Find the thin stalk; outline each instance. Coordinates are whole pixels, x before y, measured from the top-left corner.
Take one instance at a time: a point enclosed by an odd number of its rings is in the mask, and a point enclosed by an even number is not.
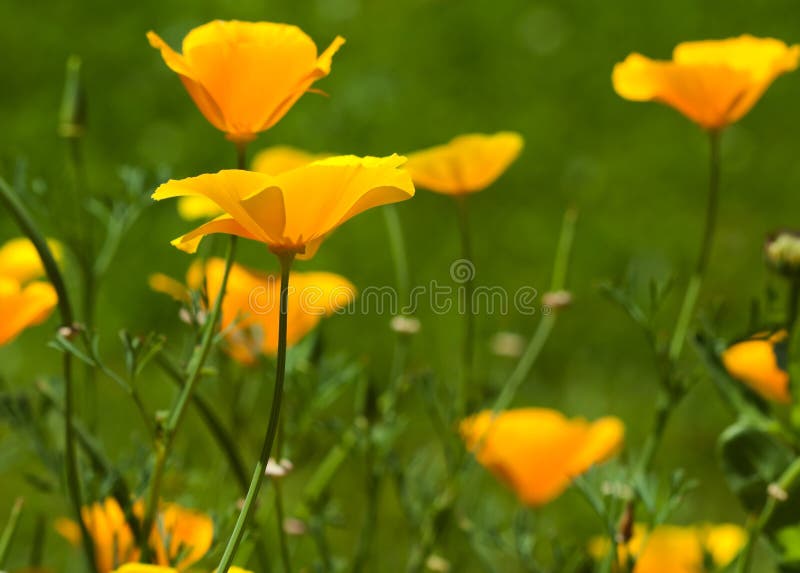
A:
[[[456,200],[458,211],[458,218],[461,243],[461,258],[468,263],[466,280],[463,284],[464,294],[464,306],[463,311],[465,315],[462,354],[462,366],[459,378],[459,384],[456,390],[456,409],[457,417],[461,418],[466,413],[467,403],[467,393],[472,375],[474,360],[475,324],[474,303],[473,299],[474,291],[474,262],[472,258],[472,249],[470,232],[468,202],[467,196],[458,196]]]
[[[750,568],[755,544],[764,529],[768,524],[774,513],[780,501],[777,497],[770,495],[762,511],[758,517],[753,523],[748,532],[748,539],[737,560],[736,573],[746,573]],[[779,489],[785,492],[790,491],[800,478],[800,458],[796,458],[793,462],[783,473],[776,484]]]
[[[409,301],[407,297],[410,289],[410,277],[407,251],[400,221],[395,205],[387,205],[381,210],[383,211],[389,242],[389,246],[395,270],[399,299],[402,305]]]
[[[278,476],[271,480],[275,491],[274,500],[277,530],[282,564],[284,573],[291,573],[292,569],[291,562],[291,556],[288,544],[288,539],[286,531],[284,527],[285,517],[283,491],[281,478]],[[277,441],[275,457],[279,464],[283,453],[283,443],[285,435],[282,421],[279,420]]]
[[[664,383],[663,394],[659,401],[654,426],[645,443],[637,468],[639,472],[644,473],[649,469],[661,444],[665,431],[672,414],[685,392],[674,386],[673,375],[674,369],[680,357],[695,311],[696,305],[707,270],[712,249],[716,226],[719,200],[720,182],[720,131],[709,131],[709,187],[704,229],[697,261],[694,272],[687,286],[676,327],[668,349],[667,360],[663,377]]]
[[[274,392],[270,416],[259,460],[256,464],[248,491],[238,518],[217,569],[217,573],[226,573],[232,564],[244,534],[248,522],[255,509],[257,500],[264,478],[264,474],[276,437],[280,415],[285,376],[287,340],[287,324],[289,281],[290,270],[294,257],[294,252],[278,254],[281,266],[280,308],[277,361]]]
[[[62,364],[63,370],[65,403],[64,422],[65,456],[65,471],[66,483],[75,519],[81,531],[82,544],[90,571],[96,571],[93,542],[82,516],[82,498],[80,472],[77,458],[73,425],[74,409],[74,391],[72,377],[72,356],[68,353],[64,353]],[[59,268],[45,239],[25,207],[11,187],[4,179],[0,177],[0,200],[6,207],[25,236],[32,242],[38,253],[47,276],[57,293],[62,326],[73,328],[74,316],[67,289]]]
[[[406,569],[407,573],[418,573],[424,566],[425,560],[442,532],[449,524],[452,507],[458,496],[461,482],[459,474],[468,472],[475,464],[471,462],[461,463],[466,452],[462,449],[458,460],[439,496],[434,500],[428,513],[423,519],[418,540],[412,549]],[[525,380],[548,339],[556,320],[557,313],[554,308],[552,313],[543,317],[520,362],[506,383],[493,408],[495,412],[508,407],[521,383]],[[564,290],[577,218],[577,210],[570,208],[565,212],[555,257],[551,287],[552,291]]]
[[[720,131],[709,131],[709,138],[710,149],[709,156],[709,181],[708,198],[703,235],[700,249],[694,273],[689,282],[674,333],[670,343],[668,355],[670,362],[675,362],[680,356],[694,314],[695,308],[710,257],[716,226],[719,200],[720,178]]]
[[[161,443],[156,445],[155,461],[145,513],[140,534],[139,546],[146,555],[149,551],[148,542],[155,520],[158,509],[161,485],[166,465],[177,433],[198,382],[216,334],[216,326],[220,318],[222,303],[226,289],[231,267],[235,258],[236,244],[236,237],[231,236],[228,245],[224,272],[212,313],[208,320],[200,347],[191,360],[189,375],[163,429],[163,437]]]
[[[528,377],[532,368],[539,356],[557,320],[557,309],[552,309],[550,313],[543,316],[533,336],[529,342],[514,370],[504,385],[502,390],[494,404],[493,411],[498,412],[510,406],[520,386]],[[561,291],[565,289],[568,268],[573,244],[577,219],[577,210],[570,208],[565,213],[556,251],[550,288],[551,292]]]
[[[248,474],[236,441],[204,397],[195,392],[192,396],[193,403],[209,431],[216,441],[225,456],[243,495],[247,493],[249,482]],[[184,384],[182,375],[172,362],[168,358],[163,352],[157,355],[156,362],[168,376],[180,389]],[[268,552],[263,537],[257,536],[255,543],[256,553],[263,571],[267,572],[271,569]]]
[[[9,518],[0,538],[0,568],[6,567],[5,566],[14,536],[17,530],[24,503],[23,498],[18,498],[13,505]]]

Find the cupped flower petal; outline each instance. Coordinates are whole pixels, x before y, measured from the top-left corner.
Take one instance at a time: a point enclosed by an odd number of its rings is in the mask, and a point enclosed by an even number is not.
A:
[[[492,135],[472,134],[458,136],[446,144],[409,154],[407,168],[417,186],[439,193],[457,195],[478,192],[489,186],[499,178],[520,154],[524,144],[523,138],[515,132],[500,132]]]
[[[33,282],[25,286],[20,285],[15,279],[7,278],[0,276],[0,346],[8,343],[15,339],[23,330],[42,323],[49,317],[58,302],[58,297],[56,291],[49,283],[39,282]]]
[[[308,164],[312,162],[329,156],[329,154],[315,154],[288,146],[274,146],[262,150],[255,155],[252,162],[252,170],[270,175],[276,175]],[[183,197],[178,201],[178,213],[184,220],[192,220],[219,216],[224,211],[215,203],[206,197],[197,196]]]
[[[265,243],[274,252],[290,252],[309,255],[329,233],[354,216],[370,208],[411,198],[414,194],[414,186],[408,173],[400,168],[406,160],[402,157],[394,155],[385,158],[345,156],[330,157],[275,175],[236,170],[229,170],[181,180],[172,180],[160,186],[152,196],[157,200],[174,197],[205,197],[213,202],[225,213],[172,242],[177,248],[193,253],[204,236],[217,233],[236,235]]]
[[[461,434],[469,449],[474,451],[478,461],[511,487],[523,503],[533,506],[541,506],[557,498],[570,484],[572,479],[588,470],[591,466],[605,461],[620,449],[624,435],[624,426],[620,420],[608,416],[592,423],[580,418],[569,419],[555,410],[536,408],[527,408],[498,412],[484,411],[463,421],[461,425]]]
[[[193,29],[184,37],[181,55],[171,48],[154,32],[147,33],[151,46],[160,50],[164,61],[171,70],[178,74],[196,105],[212,125],[225,132],[230,139],[237,141],[250,141],[258,133],[272,127],[311,86],[315,81],[329,74],[332,57],[344,42],[343,38],[337,36],[328,48],[320,55],[312,39],[296,26],[269,22],[249,22],[216,20]]]
[[[784,329],[776,332],[758,334],[748,339],[733,344],[723,352],[721,358],[726,369],[731,376],[739,380],[766,399],[782,403],[789,403],[793,400],[790,391],[790,379],[789,374],[784,363],[787,351],[788,334]]]
[[[800,45],[789,46],[780,40],[745,35],[735,38],[681,43],[674,49],[672,61],[652,60],[635,52],[613,68],[612,80],[615,91],[623,98],[635,101],[656,101],[671,106],[705,129],[717,130],[737,121],[749,111],[778,76],[797,68],[800,57]]]

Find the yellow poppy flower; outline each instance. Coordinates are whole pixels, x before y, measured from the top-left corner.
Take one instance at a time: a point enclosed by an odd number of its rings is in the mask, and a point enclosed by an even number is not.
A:
[[[591,423],[581,418],[569,419],[555,410],[539,408],[526,408],[499,412],[484,411],[463,421],[460,430],[468,448],[475,451],[477,460],[513,489],[523,503],[533,506],[541,506],[555,499],[569,486],[572,479],[588,470],[591,466],[605,461],[618,451],[624,439],[624,426],[619,419],[612,417],[603,418]]]
[[[172,504],[163,504],[159,511],[158,519],[151,536],[150,544],[155,554],[156,565],[171,566],[180,572],[187,569],[202,558],[210,549],[213,539],[213,522],[209,516]],[[121,565],[137,561],[139,553],[135,538],[117,501],[108,497],[104,501],[82,508],[82,515],[94,543],[96,565],[99,573],[109,573]],[[78,524],[69,519],[58,519],[55,525],[57,531],[73,545],[80,545],[81,535]],[[143,503],[137,502],[133,508],[135,516],[141,519],[144,511]]]
[[[45,272],[36,248],[31,241],[25,238],[15,238],[4,243],[0,248],[0,277],[11,278],[22,283],[44,276]],[[62,258],[62,247],[57,241],[49,240],[48,245],[57,261]]]
[[[310,257],[328,233],[352,217],[370,208],[407,199],[414,195],[414,186],[407,172],[399,168],[406,160],[402,157],[394,155],[385,158],[345,156],[330,157],[275,176],[242,170],[228,170],[181,180],[172,180],[160,186],[152,196],[157,200],[175,197],[199,196],[212,199],[225,213],[171,242],[175,247],[190,253],[194,253],[203,237],[216,233],[231,234],[265,243],[274,252],[292,252]]]
[[[254,364],[260,354],[276,355],[278,346],[279,295],[280,277],[252,270],[235,263],[231,269],[222,308],[221,330],[225,333],[226,349],[234,359],[244,364]],[[289,306],[287,320],[287,343],[290,348],[315,328],[322,318],[344,308],[354,300],[356,293],[355,287],[343,277],[332,273],[320,272],[294,273],[290,275]],[[165,293],[182,302],[190,300],[189,289],[198,290],[205,287],[208,300],[216,300],[225,267],[223,259],[212,258],[206,262],[204,274],[202,263],[196,260],[187,273],[187,287],[163,275],[154,275],[150,281],[151,288]]]
[[[632,573],[700,573],[705,571],[706,555],[708,555],[716,570],[725,567],[733,561],[747,540],[747,534],[741,527],[731,524],[692,526],[661,525],[648,534],[647,526],[637,524],[634,529],[634,535],[628,543],[617,548],[620,558],[625,561],[632,557],[636,561]],[[599,560],[607,555],[610,545],[607,538],[596,538],[590,543],[589,550],[593,557]]]
[[[317,160],[325,158],[329,154],[314,154],[288,146],[274,146],[262,150],[254,156],[252,163],[252,170],[270,175],[276,175],[307,164]],[[194,197],[184,197],[178,200],[178,213],[184,220],[193,220],[201,218],[210,218],[222,214],[221,208],[210,199],[200,196]]]
[[[7,278],[0,276],[0,346],[11,342],[26,328],[40,324],[48,318],[59,301],[55,289],[48,283],[36,281],[24,286],[12,278]]]
[[[784,350],[788,335],[784,329],[771,334],[757,335],[747,340],[733,344],[722,353],[723,364],[730,375],[744,383],[760,395],[766,399],[783,403],[790,403],[792,399],[790,392],[789,375],[779,360],[779,356]]]
[[[524,144],[523,138],[516,132],[500,132],[492,135],[472,134],[458,136],[446,144],[409,154],[407,168],[417,186],[439,193],[451,195],[460,195],[481,191],[497,180],[521,152]]]
[[[312,39],[296,26],[267,22],[216,21],[192,29],[182,42],[182,54],[177,53],[152,31],[147,34],[150,45],[159,50],[167,66],[178,75],[197,106],[210,123],[225,133],[228,139],[238,142],[252,141],[259,132],[269,129],[279,121],[299,98],[310,89],[314,82],[330,73],[332,57],[345,40],[338,36],[320,56]]]
[[[736,38],[681,43],[674,49],[672,61],[657,61],[635,53],[614,67],[612,78],[614,89],[623,98],[635,101],[656,101],[671,106],[705,129],[718,130],[739,120],[751,109],[777,77],[797,68],[800,57],[800,45],[789,46],[780,40],[744,35]]]
[[[133,563],[127,563],[115,570],[114,573],[175,573],[178,571],[171,567],[147,564]],[[232,566],[227,570],[231,573],[251,573],[251,572],[236,566]]]

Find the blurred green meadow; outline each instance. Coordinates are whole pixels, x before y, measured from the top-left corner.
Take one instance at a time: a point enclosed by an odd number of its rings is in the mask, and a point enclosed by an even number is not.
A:
[[[120,168],[132,165],[147,172],[147,195],[166,176],[181,178],[235,166],[233,146],[202,118],[178,81],[147,42],[144,33],[153,29],[175,47],[189,29],[215,18],[285,22],[299,25],[322,47],[339,34],[348,40],[334,59],[332,74],[317,84],[328,96],[307,94],[277,126],[259,137],[250,150],[283,143],[311,151],[379,155],[414,151],[468,132],[519,131],[526,140],[522,156],[491,189],[474,196],[472,224],[477,285],[547,289],[563,210],[574,205],[580,214],[568,282],[575,303],[564,314],[514,405],[551,407],[591,418],[612,414],[626,421],[628,450],[638,451],[651,424],[657,385],[651,354],[640,331],[597,288],[602,281],[629,278],[644,291],[649,277],[675,276],[675,292],[660,317],[670,327],[699,245],[707,181],[707,141],[698,128],[667,107],[623,101],[611,90],[611,67],[632,51],[667,59],[676,42],[750,34],[800,41],[796,2],[790,0],[690,2],[467,0],[342,0],[71,2],[0,2],[0,174],[56,196],[70,193],[67,147],[56,131],[67,57],[81,57],[89,110],[85,151],[90,191],[99,198],[123,196]],[[779,78],[751,113],[725,133],[722,152],[722,192],[718,234],[700,305],[727,338],[746,334],[751,300],[775,282],[762,263],[762,244],[768,231],[799,225],[793,202],[800,184],[800,73]],[[117,331],[165,333],[168,347],[181,349],[186,335],[175,302],[148,289],[147,276],[157,271],[182,279],[191,259],[168,242],[192,226],[178,218],[173,202],[149,206],[125,238],[101,290],[96,321],[104,354],[112,365],[122,367]],[[699,483],[672,519],[677,522],[745,520],[738,502],[725,486],[715,453],[716,436],[732,421],[708,380],[701,381],[678,409],[655,466],[659,471],[682,468]],[[448,198],[420,190],[414,199],[397,206],[409,250],[412,284],[449,283],[451,262],[460,257],[455,212]],[[299,263],[298,269],[336,271],[360,288],[395,284],[383,215],[375,209],[335,233],[312,261]],[[239,494],[226,477],[224,460],[193,413],[178,439],[179,463],[195,469],[165,487],[166,498],[222,514]],[[356,361],[380,388],[389,370],[394,338],[387,315],[373,313],[325,320],[318,332],[326,354]],[[28,443],[0,424],[0,521],[19,495],[30,499],[12,564],[22,564],[36,508],[55,518],[69,511],[59,495],[38,495],[25,477],[41,471]],[[134,476],[147,455],[143,429],[133,409],[109,379],[97,377],[98,435],[112,458]],[[411,342],[411,369],[431,369],[444,382],[457,375],[462,319],[454,312],[441,317],[423,305],[417,314],[423,329]],[[59,353],[47,347],[56,319],[0,349],[0,377],[9,388],[29,388],[38,375],[58,375]],[[363,463],[355,456],[332,485],[343,521],[330,532],[334,552],[349,553],[362,518]],[[542,315],[520,316],[513,312],[478,318],[478,378],[498,385],[514,362],[491,354],[490,339],[496,332],[511,331],[529,337]],[[410,534],[389,486],[380,515],[374,571],[402,571]],[[580,540],[600,533],[600,524],[573,490],[540,512],[539,531],[567,530]],[[257,380],[273,376],[268,365],[244,377],[254,390],[255,427],[236,428],[252,463],[268,412],[271,386]],[[297,470],[286,483],[288,495],[301,490],[312,469],[337,441],[342,427],[334,424],[317,429],[318,442],[295,453]],[[404,447],[408,459],[430,447],[432,430],[422,408],[423,396],[411,389],[407,411],[413,413]],[[511,492],[480,471],[495,519],[510,520],[518,505]],[[152,410],[169,408],[174,388],[153,368],[140,383]],[[78,554],[53,533],[48,536],[46,563],[60,570],[78,570]],[[262,245],[240,242],[239,263],[277,270]],[[67,198],[54,203],[44,228],[57,234],[59,221],[73,216]],[[455,542],[446,554],[456,571],[479,570]],[[19,235],[10,218],[0,213],[0,241]],[[351,408],[346,395],[332,409],[345,415]],[[312,551],[310,543],[297,539],[299,555]],[[300,406],[290,403],[287,418]]]

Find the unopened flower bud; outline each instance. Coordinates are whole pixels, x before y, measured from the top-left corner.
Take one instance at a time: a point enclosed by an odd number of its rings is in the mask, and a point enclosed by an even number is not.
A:
[[[800,232],[792,231],[781,231],[768,237],[764,249],[766,260],[770,267],[782,275],[791,278],[800,278]]]
[[[273,478],[280,478],[285,476],[292,471],[293,465],[291,461],[284,458],[277,462],[274,458],[270,458],[265,469],[265,476]]]

